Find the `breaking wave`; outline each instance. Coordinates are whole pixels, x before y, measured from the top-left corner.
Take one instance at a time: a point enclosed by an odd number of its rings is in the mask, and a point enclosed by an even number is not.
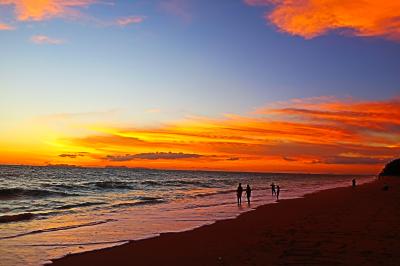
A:
[[[56,197],[76,196],[76,194],[71,194],[63,192],[59,192],[55,191],[38,189],[34,189],[12,188],[7,188],[5,189],[0,189],[0,200],[10,200],[22,198],[38,198],[55,196]]]

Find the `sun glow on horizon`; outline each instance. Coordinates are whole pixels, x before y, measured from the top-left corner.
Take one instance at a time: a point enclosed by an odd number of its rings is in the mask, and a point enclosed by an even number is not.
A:
[[[80,166],[117,166],[182,169],[246,171],[301,172],[373,173],[378,171],[384,163],[400,153],[400,133],[398,129],[400,125],[400,102],[398,98],[385,101],[363,101],[316,98],[314,99],[295,99],[285,103],[273,104],[248,115],[227,115],[222,118],[191,117],[159,127],[147,128],[132,127],[94,126],[87,124],[74,124],[74,120],[61,115],[48,124],[40,124],[35,130],[31,127],[28,135],[21,134],[11,142],[7,143],[4,137],[0,141],[3,156],[0,163],[14,163],[47,165],[48,164],[70,164]],[[72,134],[79,126],[82,133]]]

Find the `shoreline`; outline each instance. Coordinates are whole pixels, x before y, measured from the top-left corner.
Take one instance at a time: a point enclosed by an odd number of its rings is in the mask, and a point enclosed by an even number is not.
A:
[[[304,264],[339,264],[362,263],[370,265],[381,263],[392,265],[400,265],[400,259],[395,256],[400,244],[400,229],[395,225],[400,224],[400,207],[395,204],[400,198],[400,178],[385,177],[353,188],[349,187],[329,189],[306,195],[301,198],[281,200],[276,204],[262,205],[251,211],[243,213],[236,218],[221,220],[186,231],[161,234],[155,237],[133,241],[118,246],[75,254],[52,260],[52,265],[108,265],[112,264],[121,265],[135,264],[140,265],[189,265],[269,265],[299,263]],[[390,191],[382,191],[383,182],[389,183]],[[388,213],[383,217],[378,214]]]

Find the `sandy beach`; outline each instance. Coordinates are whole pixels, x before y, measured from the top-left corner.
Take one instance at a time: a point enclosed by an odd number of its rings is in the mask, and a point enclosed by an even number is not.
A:
[[[186,232],[176,233],[166,233],[154,238],[131,242],[121,246],[78,254],[69,255],[60,259],[54,260],[52,265],[379,265],[400,265],[400,258],[396,255],[400,247],[400,178],[385,177],[375,182],[355,187],[338,188],[315,193],[299,199],[282,200],[277,204],[261,206],[254,211],[242,214],[236,219],[224,220]],[[388,183],[389,188],[386,192],[381,188]]]

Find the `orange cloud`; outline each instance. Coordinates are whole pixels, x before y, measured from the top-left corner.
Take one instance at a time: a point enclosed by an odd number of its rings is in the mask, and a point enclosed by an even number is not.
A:
[[[34,43],[37,44],[45,44],[56,45],[63,44],[65,41],[61,39],[52,38],[44,35],[34,35],[36,36],[32,36],[30,40]]]
[[[290,34],[301,36],[308,39],[321,35],[333,30],[338,30],[344,33],[360,36],[368,37],[379,36],[394,40],[400,41],[400,2],[393,0],[384,0],[380,1],[372,0],[355,0],[351,1],[343,0],[303,0],[299,1],[289,0],[245,0],[245,3],[252,5],[260,5],[271,6],[272,10],[265,15],[266,20],[277,26],[281,30]]]
[[[142,16],[132,16],[128,17],[119,18],[116,20],[116,24],[120,26],[126,26],[132,24],[138,24],[143,22],[145,18]]]
[[[19,21],[30,21],[28,20],[38,21],[48,19],[55,17],[71,16],[75,16],[80,14],[78,8],[82,7],[86,7],[97,2],[94,0],[0,0],[0,5],[15,5],[15,10],[16,16]]]
[[[108,123],[102,114],[102,120],[89,120],[88,116],[98,117],[97,113],[56,115],[50,119],[35,120],[34,126],[38,126],[38,138],[33,139],[34,127],[24,131],[29,132],[29,137],[16,130],[11,130],[8,136],[0,139],[0,163],[69,164],[88,166],[119,166],[182,169],[232,170],[243,171],[361,173],[378,173],[385,162],[400,154],[400,98],[383,101],[358,101],[351,99],[338,99],[326,97],[307,99],[296,99],[286,102],[275,103],[260,109],[250,115],[226,115],[222,118],[189,117],[183,120],[160,125],[156,127],[146,127],[112,126],[114,119]]]
[[[5,30],[13,30],[16,29],[12,26],[4,23],[0,23],[0,31]]]
[[[400,122],[400,98],[389,101],[359,102],[350,100],[344,101],[339,101],[335,99],[327,101],[308,102],[300,101],[289,103],[283,108],[264,108],[257,111],[260,114],[278,114],[291,116],[297,118],[297,120],[304,119],[308,121],[321,122],[328,124],[340,125],[341,128],[349,128],[354,131],[355,129],[364,130],[385,132],[399,132]]]
[[[193,117],[174,123],[156,128],[134,128],[92,127],[95,133],[82,137],[69,137],[57,139],[57,144],[68,149],[70,155],[58,159],[57,163],[79,162],[83,158],[72,151],[85,151],[85,164],[90,160],[91,165],[107,165],[164,168],[263,171],[285,171],[371,173],[378,172],[384,163],[400,153],[400,98],[384,101],[355,101],[350,99],[344,100],[323,97],[311,99],[298,99],[260,109],[251,116],[228,115],[221,119]]]

